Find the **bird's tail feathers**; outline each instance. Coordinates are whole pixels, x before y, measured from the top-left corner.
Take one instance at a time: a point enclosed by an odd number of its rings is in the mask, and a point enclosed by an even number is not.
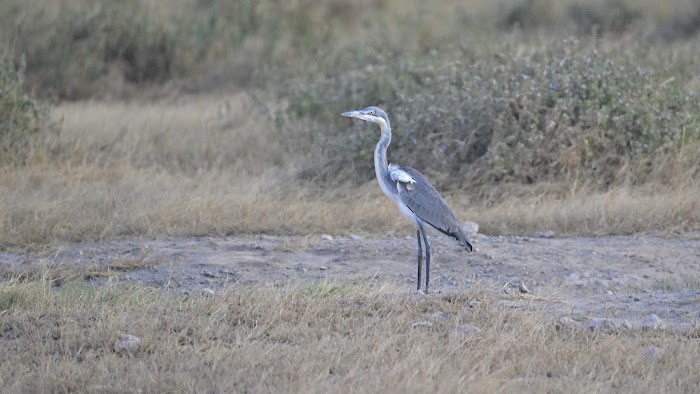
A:
[[[444,234],[449,236],[453,238],[458,242],[460,246],[464,247],[467,251],[472,252],[473,246],[461,227],[462,226],[456,226],[456,231],[446,231],[437,227],[433,226],[436,229]]]
[[[462,226],[458,226],[457,231],[455,235],[455,238],[458,242],[460,246],[464,247],[467,251],[472,252],[473,248],[473,246],[461,227]]]

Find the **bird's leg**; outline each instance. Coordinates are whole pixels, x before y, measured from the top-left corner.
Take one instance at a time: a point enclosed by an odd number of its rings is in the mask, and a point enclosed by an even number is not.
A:
[[[424,228],[421,223],[420,225],[419,223],[420,228],[420,232],[422,235],[425,246],[426,266],[426,272],[425,276],[426,278],[426,282],[425,289],[427,294],[429,287],[430,265],[430,249],[426,233]]]
[[[416,235],[418,243],[417,266],[417,290],[420,291],[421,283],[421,275],[422,255],[421,234],[420,230],[416,230]]]

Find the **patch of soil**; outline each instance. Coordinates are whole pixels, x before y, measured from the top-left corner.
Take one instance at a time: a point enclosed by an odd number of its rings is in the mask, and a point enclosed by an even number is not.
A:
[[[432,236],[431,294],[446,294],[478,283],[493,288],[498,294],[504,307],[541,310],[560,316],[565,315],[580,321],[595,318],[611,318],[637,326],[653,312],[666,323],[681,329],[692,329],[700,319],[700,232],[673,238],[650,236],[625,236],[550,238],[477,235],[474,240],[475,253],[468,253],[443,236]],[[41,253],[0,253],[0,267],[5,271],[22,271],[42,264],[78,268],[86,272],[86,279],[98,284],[116,280],[139,282],[145,285],[189,293],[214,291],[227,285],[281,283],[291,280],[312,281],[329,280],[348,283],[380,284],[393,281],[408,292],[416,292],[416,247],[415,238],[306,236],[263,236],[251,236],[151,239],[143,238],[103,242],[62,244],[49,247]],[[522,293],[517,289],[522,281],[530,293]]]

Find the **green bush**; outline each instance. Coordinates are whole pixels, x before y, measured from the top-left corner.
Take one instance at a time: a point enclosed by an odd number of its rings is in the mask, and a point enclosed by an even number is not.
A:
[[[629,6],[625,0],[619,0],[577,1],[565,2],[558,0],[524,0],[515,4],[509,11],[505,13],[500,22],[502,28],[509,29],[516,27],[528,30],[546,28],[550,30],[557,28],[573,33],[588,35],[593,34],[603,35],[609,33],[622,34],[630,31],[635,23],[641,22],[644,15],[641,10]]]
[[[25,162],[29,153],[33,137],[39,133],[46,125],[46,110],[40,103],[28,97],[23,90],[23,83],[25,67],[24,58],[17,66],[10,56],[3,53],[0,57],[0,164],[21,164]]]
[[[127,84],[157,83],[166,81],[172,77],[175,58],[175,45],[166,28],[158,18],[152,17],[138,1],[100,2],[89,7],[84,5],[63,1],[59,10],[54,14],[49,15],[40,7],[19,7],[9,10],[3,18],[10,26],[17,22],[17,29],[4,33],[13,35],[6,37],[6,41],[13,41],[17,56],[22,55],[27,59],[27,74],[32,92],[39,96],[72,99],[108,94],[122,95]]]
[[[129,97],[154,90],[143,87],[175,86],[192,93],[227,87],[267,87],[298,76],[328,71],[317,65],[334,59],[346,61],[345,51],[366,51],[371,48],[404,56],[413,56],[468,47],[477,52],[499,41],[515,25],[521,27],[521,42],[535,41],[540,34],[563,37],[569,34],[591,35],[622,38],[659,28],[649,36],[650,40],[663,42],[692,37],[698,33],[699,8],[687,5],[687,0],[667,0],[661,6],[654,1],[634,2],[627,0],[522,0],[507,8],[493,6],[493,2],[485,0],[468,2],[449,0],[429,5],[419,0],[391,1],[361,0],[241,0],[235,1],[213,0],[131,0],[109,1],[75,0],[5,0],[0,3],[0,42],[11,42],[15,57],[25,54],[27,59],[27,87],[36,97],[55,97],[61,99],[81,99],[93,97]],[[671,10],[680,17],[667,22],[661,10]]]
[[[225,84],[248,85],[274,75],[271,69],[299,69],[299,52],[309,53],[330,42],[334,30],[345,16],[344,11],[328,3],[303,0],[289,2],[267,1],[206,1],[174,0],[167,3],[131,0],[94,2],[83,0],[57,0],[51,8],[39,0],[12,0],[0,5],[0,40],[13,43],[16,55],[26,55],[28,80],[31,89],[37,96],[64,99],[79,99],[93,97],[130,97],[138,88],[161,85],[165,82],[179,78],[192,90],[210,89]]]
[[[679,153],[682,147],[700,139],[699,96],[660,70],[639,66],[638,56],[567,40],[526,55],[507,45],[489,58],[453,61],[437,58],[427,60],[381,59],[379,64],[341,73],[330,78],[311,80],[296,87],[290,94],[288,113],[290,120],[283,125],[285,133],[296,132],[290,140],[290,149],[311,151],[300,175],[324,183],[340,179],[360,182],[373,177],[371,156],[378,136],[377,127],[365,124],[352,126],[349,120],[339,116],[339,112],[375,104],[385,107],[395,130],[389,160],[413,166],[428,173],[441,188],[476,187],[503,182],[530,183],[578,178],[604,188],[615,182],[641,182],[652,172],[657,163]]]

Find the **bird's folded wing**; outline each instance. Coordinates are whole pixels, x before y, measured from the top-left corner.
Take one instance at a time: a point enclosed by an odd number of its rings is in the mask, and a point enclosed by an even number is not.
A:
[[[400,200],[417,216],[422,220],[443,233],[456,239],[461,245],[467,247],[471,251],[471,245],[450,208],[434,187],[416,170],[410,167],[398,167],[389,173],[401,173],[413,181],[409,183],[403,182],[396,177],[397,184],[397,188]]]
[[[413,184],[417,181],[407,172],[400,167],[393,164],[389,165],[389,174],[391,179],[395,182],[399,182],[407,184]]]

